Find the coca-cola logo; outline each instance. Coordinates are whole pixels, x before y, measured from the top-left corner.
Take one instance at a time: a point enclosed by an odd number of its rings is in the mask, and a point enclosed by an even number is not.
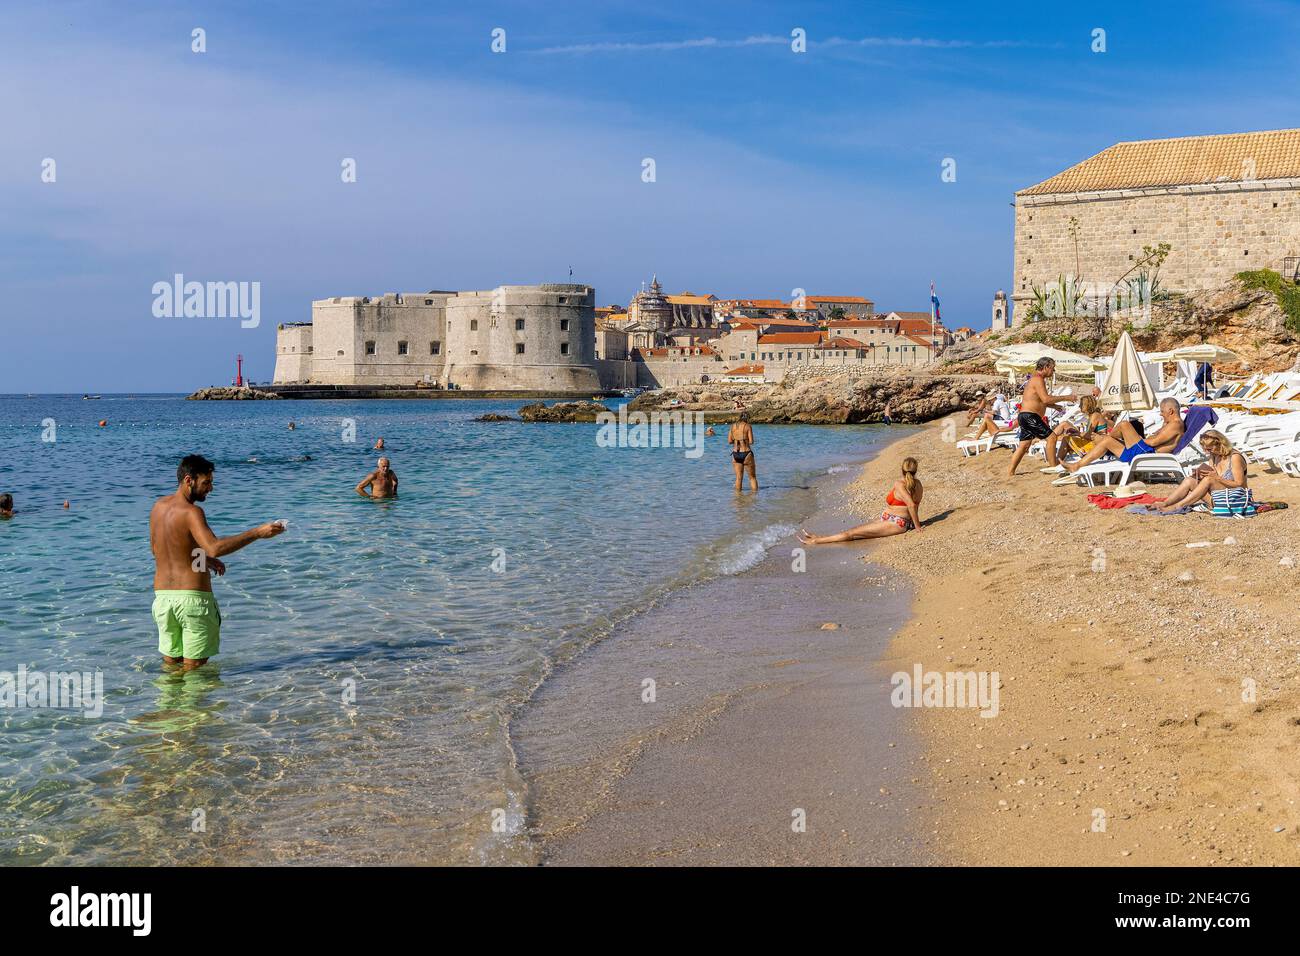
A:
[[[1107,394],[1112,396],[1124,394],[1129,395],[1141,394],[1142,388],[1140,383],[1133,383],[1125,385],[1109,385],[1106,390]]]

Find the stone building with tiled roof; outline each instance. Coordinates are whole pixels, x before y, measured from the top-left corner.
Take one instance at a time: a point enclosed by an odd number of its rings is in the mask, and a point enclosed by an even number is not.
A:
[[[1286,259],[1300,255],[1300,128],[1119,143],[1015,195],[1013,323],[1022,325],[1036,286],[1043,288],[1063,277],[1075,276],[1102,296],[1142,258],[1143,247],[1169,243],[1171,250],[1159,273],[1160,286],[1167,291],[1194,291],[1222,285],[1238,272],[1266,268],[1282,271]]]

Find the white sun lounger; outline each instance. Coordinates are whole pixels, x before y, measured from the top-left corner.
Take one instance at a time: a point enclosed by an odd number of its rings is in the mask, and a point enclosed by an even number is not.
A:
[[[956,446],[964,457],[973,457],[983,452],[990,451],[993,445],[994,439],[994,435],[988,435],[979,439],[964,439],[957,442]]]
[[[1123,462],[1116,458],[1095,462],[1081,469],[1072,475],[1063,475],[1052,484],[1069,485],[1067,478],[1073,478],[1077,484],[1091,488],[1109,485],[1127,484],[1141,476],[1158,477],[1172,477],[1181,482],[1188,475],[1185,465],[1179,456],[1167,453],[1151,453],[1136,456],[1128,462]]]

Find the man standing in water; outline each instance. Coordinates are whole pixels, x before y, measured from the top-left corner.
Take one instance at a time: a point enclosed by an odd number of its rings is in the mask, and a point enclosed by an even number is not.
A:
[[[1034,440],[1047,440],[1052,433],[1052,428],[1046,423],[1045,416],[1047,407],[1054,407],[1071,399],[1071,395],[1054,396],[1049,394],[1046,387],[1046,379],[1054,375],[1055,363],[1051,358],[1041,357],[1036,363],[1034,372],[1028,380],[1023,391],[1017,423],[1019,428],[1019,441],[1008,469],[1007,478],[1013,477],[1018,466]]]
[[[152,613],[159,630],[159,649],[168,665],[181,664],[186,671],[200,666],[219,651],[221,616],[212,592],[210,573],[224,574],[225,566],[220,557],[242,549],[255,540],[274,537],[286,530],[281,522],[270,522],[226,538],[218,538],[208,526],[203,510],[197,506],[212,491],[214,464],[199,455],[185,456],[177,470],[178,489],[154,502],[150,515],[150,542],[156,565]]]
[[[747,413],[742,411],[737,420],[731,425],[727,441],[733,448],[733,466],[735,477],[735,491],[742,490],[743,476],[748,473],[751,491],[758,491],[758,486],[753,448],[754,438],[752,427],[749,423]]]
[[[376,470],[367,475],[356,487],[357,493],[363,497],[380,498],[388,498],[397,497],[398,477],[390,468],[390,463],[388,457],[382,457],[378,459]]]

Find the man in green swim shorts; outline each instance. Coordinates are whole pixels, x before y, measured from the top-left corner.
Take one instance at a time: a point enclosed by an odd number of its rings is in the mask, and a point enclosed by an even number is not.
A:
[[[177,470],[178,487],[175,493],[156,500],[150,513],[150,541],[156,565],[153,612],[159,631],[159,649],[168,665],[180,664],[186,671],[201,666],[219,650],[221,616],[212,592],[210,573],[224,574],[226,568],[220,557],[239,550],[258,539],[274,537],[285,530],[283,523],[271,522],[226,538],[217,538],[208,525],[203,510],[194,503],[204,501],[213,488],[214,464],[199,455],[185,456]]]

